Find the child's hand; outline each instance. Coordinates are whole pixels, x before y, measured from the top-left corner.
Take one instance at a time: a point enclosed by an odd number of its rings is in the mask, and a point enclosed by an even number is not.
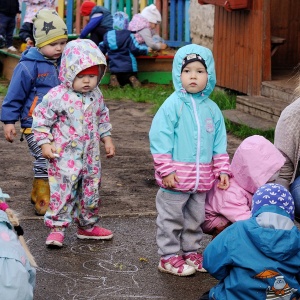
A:
[[[27,46],[33,47],[34,46],[34,42],[30,39],[27,39],[27,43],[26,41]]]
[[[102,139],[102,141],[103,141],[106,153],[106,156],[107,158],[111,158],[115,156],[115,146],[113,144],[112,140],[110,136],[107,136]]]
[[[5,138],[8,142],[12,143],[14,140],[15,135],[16,137],[16,132],[15,125],[13,124],[4,124],[3,129],[4,127],[4,132]]]
[[[220,181],[217,186],[219,186],[217,187],[224,190],[228,189],[229,185],[229,178],[228,174],[220,174]]]
[[[52,159],[56,157],[57,157],[56,150],[54,146],[50,144],[43,144],[42,146],[41,144],[42,154],[45,159]]]
[[[160,48],[161,50],[165,50],[168,46],[168,45],[164,43],[160,43]]]
[[[176,183],[179,183],[179,179],[176,174],[177,173],[172,173],[167,176],[163,178],[162,182],[164,185],[165,186],[169,188],[173,188],[176,187]]]

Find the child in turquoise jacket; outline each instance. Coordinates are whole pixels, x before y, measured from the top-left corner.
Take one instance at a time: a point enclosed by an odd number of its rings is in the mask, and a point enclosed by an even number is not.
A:
[[[156,204],[158,212],[157,223],[157,242],[161,259],[158,267],[160,271],[180,276],[187,276],[192,274],[196,271],[205,272],[202,266],[202,255],[198,252],[203,234],[201,226],[205,219],[205,200],[206,194],[212,187],[216,179],[220,179],[219,187],[226,190],[229,185],[229,157],[226,150],[227,146],[226,130],[222,113],[216,103],[208,98],[215,86],[216,81],[213,56],[211,50],[198,45],[192,44],[180,48],[174,57],[172,74],[175,91],[168,97],[154,117],[149,134],[151,151],[154,161],[156,181],[160,187],[156,199]],[[181,249],[183,256],[178,254]]]

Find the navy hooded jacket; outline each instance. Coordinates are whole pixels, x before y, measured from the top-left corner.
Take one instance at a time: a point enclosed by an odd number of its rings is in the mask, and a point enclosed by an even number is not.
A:
[[[22,128],[31,128],[32,122],[32,118],[29,113],[33,103],[35,96],[37,96],[38,100],[35,106],[41,102],[44,95],[47,94],[50,89],[60,84],[58,77],[60,58],[55,65],[51,60],[45,59],[43,55],[34,47],[32,47],[24,52],[18,64],[15,68],[13,74],[8,90],[7,94],[3,102],[1,112],[1,121],[5,124],[13,124],[20,120]]]
[[[144,44],[139,44],[136,40],[133,34],[128,30],[110,30],[104,35],[104,39],[99,45],[100,50],[104,53],[108,55],[109,65],[110,72],[114,73],[129,72],[138,72],[137,63],[135,56],[143,55],[147,55],[148,51],[148,47]]]

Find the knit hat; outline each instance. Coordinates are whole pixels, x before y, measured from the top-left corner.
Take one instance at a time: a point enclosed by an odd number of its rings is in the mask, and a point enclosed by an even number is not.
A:
[[[99,73],[99,65],[95,65],[93,66],[92,66],[83,70],[79,73],[78,72],[77,76],[80,75],[78,76],[83,75],[97,75],[98,77]]]
[[[156,24],[161,22],[161,15],[160,13],[154,4],[150,4],[152,5],[147,6],[142,10],[141,15],[145,18],[150,22]]]
[[[62,38],[68,38],[67,28],[66,25],[55,10],[45,9],[41,9],[36,15],[33,19],[33,34],[35,41],[36,47],[40,48]]]
[[[286,188],[279,184],[270,183],[262,186],[257,190],[253,196],[252,201],[252,216],[256,216],[265,211],[278,213],[278,208],[280,208],[282,214],[289,217],[294,222],[294,201],[291,194]]]
[[[127,14],[123,12],[119,11],[118,11],[114,13],[113,18],[113,29],[116,30],[121,30],[128,29],[129,22],[129,18]]]
[[[195,62],[193,61],[198,61],[202,63],[206,70],[207,68],[206,64],[204,60],[200,55],[193,53],[192,54],[188,54],[183,60],[182,62],[181,73],[185,67],[190,63]]]
[[[80,14],[83,16],[89,16],[92,10],[96,5],[96,3],[88,0],[83,2],[80,8]]]

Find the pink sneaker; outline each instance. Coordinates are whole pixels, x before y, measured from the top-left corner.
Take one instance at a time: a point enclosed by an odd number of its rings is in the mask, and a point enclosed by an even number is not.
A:
[[[196,272],[194,267],[187,265],[181,256],[176,255],[169,258],[170,259],[165,259],[161,258],[159,263],[158,268],[161,272],[164,272],[179,276],[188,276],[193,274]]]
[[[187,264],[195,268],[196,271],[203,272],[207,272],[203,267],[203,258],[202,254],[198,253],[195,252],[187,255],[183,255],[183,259],[185,260],[186,264]]]
[[[64,237],[64,233],[62,232],[51,232],[48,236],[46,240],[46,245],[51,246],[51,245],[61,247],[63,246]]]
[[[91,231],[88,231],[78,227],[77,236],[80,239],[94,239],[99,240],[97,239],[106,240],[110,239],[114,236],[113,235],[112,231],[109,230],[101,227],[96,226],[95,225]]]

